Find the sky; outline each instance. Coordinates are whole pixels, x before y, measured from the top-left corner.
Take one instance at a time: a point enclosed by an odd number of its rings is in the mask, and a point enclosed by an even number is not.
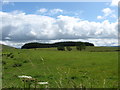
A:
[[[26,43],[33,42],[47,43],[51,43],[63,41],[80,41],[93,43],[96,46],[114,46],[118,45],[118,5],[117,0],[113,0],[112,2],[5,2],[1,3],[2,5],[2,10],[0,10],[0,23],[2,23],[0,30],[2,35],[1,34],[2,38],[0,41],[1,44],[3,44],[19,48]]]

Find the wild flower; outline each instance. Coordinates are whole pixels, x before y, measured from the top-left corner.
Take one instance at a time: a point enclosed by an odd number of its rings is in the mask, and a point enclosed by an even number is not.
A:
[[[103,87],[104,88],[105,88],[106,80],[104,78]]]
[[[41,56],[41,59],[44,65],[44,60]]]
[[[20,78],[24,78],[31,79],[33,77],[29,76],[21,75],[23,76],[17,76]]]
[[[31,77],[31,76],[26,76],[24,75],[20,76],[17,77],[21,78],[24,83],[24,88],[26,88],[26,83],[29,89],[31,87],[31,83],[32,85],[34,82],[35,86],[36,89],[37,84],[43,85],[47,85],[46,86],[47,89],[48,82],[38,82],[38,80],[34,78]]]
[[[44,61],[44,60],[41,56],[41,60]]]
[[[22,79],[22,82],[24,82],[24,87],[25,89],[27,84],[28,88],[30,88],[32,83],[36,83],[37,81],[37,79],[30,77],[32,76],[27,76],[23,75],[21,76],[17,76]],[[35,86],[36,88],[36,85]]]
[[[49,83],[47,82],[39,82],[36,84],[39,84],[44,85]]]

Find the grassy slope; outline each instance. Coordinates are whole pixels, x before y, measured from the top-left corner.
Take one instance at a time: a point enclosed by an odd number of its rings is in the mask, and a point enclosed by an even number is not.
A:
[[[23,49],[25,50],[17,49],[9,49],[3,48],[3,54],[7,54],[12,53],[13,57],[13,58],[5,56],[3,56],[3,61],[7,62],[5,63],[7,64],[3,65],[3,87],[22,87],[23,85],[18,76],[23,75],[29,75],[42,81],[48,81],[49,83],[49,87],[52,88],[59,87],[68,88],[77,87],[81,87],[81,85],[87,87],[101,88],[105,87],[109,88],[113,87],[117,87],[117,82],[118,76],[117,78],[118,66],[118,52],[109,52],[115,50],[116,50],[116,47],[87,47],[86,51],[76,51],[74,48],[73,51],[57,51],[56,48],[42,49],[28,49],[30,50]],[[13,66],[15,63],[19,63],[23,65],[20,67],[13,67]],[[43,62],[41,58],[41,56],[44,60]],[[111,51],[108,52],[108,49],[109,50]],[[103,51],[107,51],[107,52],[103,52]]]

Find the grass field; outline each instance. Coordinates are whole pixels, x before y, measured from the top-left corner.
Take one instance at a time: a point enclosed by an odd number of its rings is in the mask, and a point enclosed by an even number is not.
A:
[[[44,81],[49,83],[47,88],[84,88],[82,87],[89,88],[117,88],[118,86],[118,52],[114,50],[117,50],[117,47],[87,47],[85,51],[77,51],[74,46],[72,51],[59,51],[58,52],[56,48],[51,48],[31,49],[16,49],[5,46],[3,46],[2,58],[3,70],[3,74],[2,78],[3,82],[3,88],[9,88],[13,87],[18,88],[23,88],[24,86],[23,82],[18,77],[18,76],[25,75],[31,76],[39,80],[40,81]],[[39,85],[36,87],[38,88],[45,87]],[[31,88],[35,87],[31,84]]]

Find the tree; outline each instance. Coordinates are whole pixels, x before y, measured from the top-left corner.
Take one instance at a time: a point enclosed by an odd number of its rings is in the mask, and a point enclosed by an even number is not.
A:
[[[70,51],[73,49],[69,46],[66,46],[66,48],[69,52]]]
[[[84,43],[77,43],[76,45],[76,49],[80,51],[84,49],[85,51],[86,47]]]
[[[65,47],[63,46],[59,46],[58,45],[57,50],[61,51],[65,51]]]
[[[82,50],[83,48],[85,51],[86,47],[86,46],[83,42],[82,46]]]

